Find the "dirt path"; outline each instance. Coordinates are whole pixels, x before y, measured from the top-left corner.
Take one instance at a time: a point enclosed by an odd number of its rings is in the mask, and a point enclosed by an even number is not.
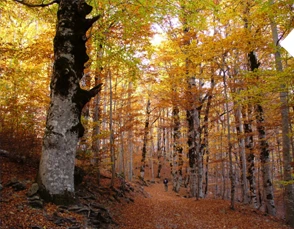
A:
[[[221,200],[210,200],[208,199],[197,201],[191,198],[187,199],[180,196],[171,191],[171,186],[167,192],[164,191],[163,184],[155,184],[149,187],[145,187],[144,189],[151,197],[137,197],[134,203],[126,204],[122,204],[118,212],[114,217],[119,226],[120,229],[168,229],[217,228],[247,229],[256,228],[260,229],[265,228],[288,228],[279,221],[273,218],[268,217],[254,211],[246,207],[238,206],[236,210],[234,211],[229,210],[229,203]]]

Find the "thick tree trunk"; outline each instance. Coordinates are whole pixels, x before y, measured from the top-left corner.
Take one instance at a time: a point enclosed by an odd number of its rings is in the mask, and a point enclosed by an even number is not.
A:
[[[263,185],[263,190],[265,198],[265,209],[267,213],[271,215],[275,215],[276,211],[275,207],[274,200],[273,186],[271,176],[270,159],[269,148],[268,143],[266,139],[266,134],[264,124],[264,112],[262,107],[259,103],[255,105],[256,112],[256,116],[258,136],[259,139],[260,149],[261,168]],[[257,70],[259,66],[259,62],[257,60],[256,56],[252,50],[248,55],[249,59],[249,62],[251,71],[255,71]]]
[[[194,75],[192,72],[193,68],[192,66],[192,62],[186,50],[184,52],[187,56],[185,60],[185,72],[187,84],[187,90],[186,95],[187,99],[186,118],[188,125],[188,131],[187,135],[188,141],[187,140],[188,148],[188,153],[190,172],[190,187],[191,195],[197,199],[201,196],[202,198],[202,180],[200,180],[203,170],[201,172],[199,166],[201,162],[200,151],[200,108],[198,111],[195,100],[200,97],[195,94],[196,84],[196,80]],[[183,12],[183,16],[182,20],[183,26],[183,34],[184,32],[183,41],[184,41],[183,46],[188,51],[192,38],[189,33],[190,29],[187,22],[186,12]],[[183,10],[186,5],[182,5]]]
[[[186,112],[188,125],[188,153],[191,176],[190,183],[191,181],[191,191],[192,197],[200,198],[198,194],[199,186],[202,185],[202,181],[200,185],[200,181],[197,178],[197,176],[199,168],[199,164],[200,156],[199,158],[200,146],[198,145],[199,131],[198,133],[199,127],[199,114],[196,108],[192,109],[188,109]]]
[[[191,191],[192,197],[196,197],[196,199],[203,198],[203,156],[200,150],[201,145],[200,144],[201,140],[200,125],[200,113],[202,106],[196,107],[195,99],[197,96],[195,93],[196,81],[195,77],[190,77],[190,67],[191,63],[189,59],[186,59],[186,73],[187,77],[188,89],[187,94],[188,106],[186,110],[186,118],[188,125],[188,131],[187,135],[188,139],[187,144],[188,142],[188,153],[190,170],[191,174],[190,173]]]
[[[246,162],[245,147],[244,130],[243,125],[241,119],[242,119],[241,106],[236,104],[237,107],[235,111],[235,118],[236,126],[238,141],[240,155],[241,173],[241,177],[242,195],[243,201],[246,205],[248,202],[248,197],[247,193],[248,191],[246,173],[246,167],[247,169]]]
[[[181,134],[180,127],[181,126],[179,112],[179,108],[176,106],[174,106],[173,111],[173,126],[174,124],[173,131],[173,137],[174,141],[173,148],[174,151],[173,160],[174,161],[173,166],[174,188],[172,189],[176,192],[179,192],[182,181],[182,175],[183,157],[182,159],[183,153],[183,148],[180,143]]]
[[[247,158],[247,178],[249,182],[250,199],[250,203],[252,204],[254,208],[258,207],[256,191],[255,169],[254,160],[255,155],[254,154],[253,148],[254,146],[252,130],[252,117],[251,119],[252,113],[252,109],[248,109],[248,112],[244,106],[242,110],[242,115],[244,120],[244,124],[245,142],[245,146]]]
[[[81,123],[80,118],[82,109],[89,100],[99,92],[101,85],[88,91],[82,90],[79,85],[79,82],[83,76],[84,70],[84,65],[88,60],[85,44],[86,40],[86,32],[98,18],[86,19],[86,15],[90,13],[92,9],[84,0],[79,0],[75,1],[69,0],[60,0],[59,4],[56,34],[54,40],[54,63],[51,81],[51,92],[50,96],[51,100],[48,112],[44,137],[38,177],[38,181],[41,187],[40,192],[44,199],[62,204],[66,204],[74,200],[74,172],[76,148],[79,137],[83,135],[84,129]]]
[[[266,139],[266,134],[264,124],[264,117],[263,110],[262,106],[258,105],[256,105],[256,110],[257,116],[256,114],[257,125],[258,135],[260,143],[260,153],[261,167],[263,186],[263,190],[265,201],[265,207],[266,213],[271,214],[269,215],[274,215],[276,214],[276,210],[274,200],[273,184],[272,183],[271,173],[270,158],[269,146]]]

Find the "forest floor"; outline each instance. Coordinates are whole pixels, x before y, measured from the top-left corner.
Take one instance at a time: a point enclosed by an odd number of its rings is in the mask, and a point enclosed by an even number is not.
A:
[[[204,229],[209,228],[252,229],[258,228],[259,229],[289,228],[280,220],[274,217],[267,216],[261,212],[244,205],[236,204],[236,210],[230,210],[230,204],[228,201],[213,199],[204,199],[198,200],[190,198],[186,198],[171,191],[171,187],[170,186],[168,192],[165,192],[163,184],[159,183],[143,188],[150,195],[146,197],[142,196],[138,196],[133,204],[122,205],[114,217],[116,221],[120,226],[119,229],[136,229],[140,228],[149,229]]]
[[[34,181],[37,171],[37,166],[27,163],[12,161],[5,157],[0,157],[0,229],[89,229],[93,228],[122,229],[202,229],[210,228],[251,229],[257,228],[260,229],[264,228],[269,229],[288,228],[283,221],[277,218],[264,215],[261,211],[256,211],[246,205],[236,204],[236,210],[230,210],[228,201],[212,199],[208,199],[196,200],[192,198],[185,198],[184,188],[179,194],[174,193],[169,185],[169,190],[165,192],[162,181],[158,179],[154,184],[147,182],[148,186],[143,186],[138,179],[133,183],[128,183],[125,194],[120,193],[120,180],[116,179],[115,188],[109,188],[110,180],[108,176],[102,176],[101,184],[99,186],[93,181],[92,177],[85,177],[82,187],[78,192],[79,204],[70,207],[58,206],[53,204],[43,203],[37,196],[29,197],[28,192]]]

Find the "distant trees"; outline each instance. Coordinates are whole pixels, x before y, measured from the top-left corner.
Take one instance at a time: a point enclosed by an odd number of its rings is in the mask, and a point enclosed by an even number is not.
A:
[[[179,91],[182,101],[176,114],[183,112],[189,103],[200,108],[192,115],[192,110],[188,110],[186,121],[181,117],[180,122],[184,130],[183,135],[188,141],[199,138],[200,145],[207,143],[205,149],[209,150],[209,157],[192,144],[185,146],[184,151],[190,155],[200,155],[208,160],[200,159],[199,173],[208,172],[208,182],[215,184],[215,190],[208,186],[215,194],[224,198],[231,198],[229,185],[227,184],[228,178],[230,147],[225,136],[231,134],[232,172],[236,175],[232,178],[236,186],[236,199],[241,197],[242,201],[252,203],[255,208],[264,207],[269,214],[275,215],[274,194],[280,189],[277,180],[282,175],[274,168],[281,167],[281,152],[275,142],[276,131],[281,132],[281,120],[276,108],[271,101],[277,101],[279,87],[276,80],[289,81],[272,70],[275,61],[271,55],[273,51],[271,44],[270,16],[279,4],[269,5],[252,1],[239,2],[227,1],[221,1],[205,6],[194,2],[184,1],[173,12],[178,20],[166,18],[164,27],[167,40],[162,43],[166,48],[160,47],[157,60],[166,66],[166,74],[161,70],[162,78],[169,77],[182,85]],[[202,102],[209,95],[208,91],[209,85],[208,80],[209,72],[209,68],[215,81],[215,93],[212,92],[212,99],[206,106],[211,103],[213,104],[206,120]],[[192,117],[197,117],[195,123],[199,123],[202,119],[208,123],[209,138],[203,137],[204,126],[192,124]],[[224,84],[220,80],[220,76],[225,76],[228,86],[227,91],[228,97],[225,99]],[[183,85],[183,79],[188,75],[190,86],[185,92]],[[287,3],[281,3],[283,14],[287,12]],[[193,196],[193,180],[189,179],[191,195]],[[291,87],[283,85],[283,90],[289,91]],[[289,106],[284,102],[283,109],[288,110]],[[229,103],[228,108],[224,109],[225,100]],[[204,184],[204,180],[198,179],[199,185]],[[280,29],[287,30],[285,22]],[[294,150],[284,146],[288,153]],[[288,154],[284,156],[284,160],[289,161]],[[289,115],[283,122],[291,120]],[[170,96],[175,97],[173,93],[168,92]],[[195,148],[195,153],[188,153]],[[190,162],[196,160],[190,157]],[[289,175],[286,180],[292,180]],[[284,60],[280,55],[279,61]],[[209,169],[204,165],[211,165]],[[287,17],[288,22],[292,17]],[[175,103],[170,103],[172,107]]]
[[[27,10],[22,7],[15,7],[15,2],[9,1],[1,1],[0,5],[1,11],[1,17],[0,24],[3,31],[0,35],[0,50],[1,54],[0,61],[0,141],[0,147],[9,151],[25,159],[34,159],[38,158],[41,150],[41,141],[44,125],[44,119],[46,115],[45,109],[48,103],[48,91],[49,80],[47,76],[51,72],[52,56],[52,45],[53,29],[48,22],[55,21],[51,15],[47,16],[45,25],[39,25],[35,10]],[[44,14],[39,14],[39,17],[43,19]],[[38,47],[34,44],[38,43]]]

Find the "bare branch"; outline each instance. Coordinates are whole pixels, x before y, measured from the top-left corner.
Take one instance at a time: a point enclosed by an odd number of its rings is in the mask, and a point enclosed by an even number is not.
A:
[[[88,91],[90,96],[92,97],[97,96],[95,95],[99,93],[97,92],[100,92],[102,88],[103,83],[101,83],[99,84],[91,89],[91,90]]]
[[[86,30],[87,30],[91,27],[92,27],[93,24],[98,20],[100,20],[98,19],[102,16],[98,15],[94,17],[89,19],[86,19]]]
[[[54,0],[51,2],[44,4],[45,3],[39,4],[31,4],[26,2],[22,0],[13,0],[16,2],[29,7],[46,7],[52,5],[56,3],[56,4],[60,4],[59,3],[60,0]]]

